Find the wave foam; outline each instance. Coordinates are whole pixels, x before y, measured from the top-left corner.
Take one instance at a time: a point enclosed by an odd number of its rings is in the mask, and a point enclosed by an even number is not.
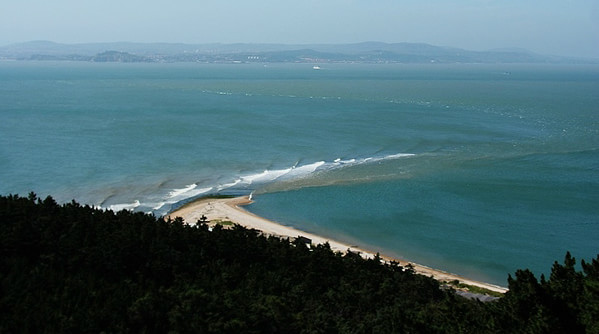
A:
[[[313,173],[322,166],[326,164],[326,162],[324,161],[319,161],[314,163],[297,167],[291,168],[291,170],[285,176],[285,178],[291,178],[302,177]]]
[[[247,176],[241,178],[241,182],[248,184],[261,183],[273,181],[282,176],[289,173],[293,168],[286,168],[288,169],[272,170],[266,170],[261,173]]]
[[[137,199],[134,203],[116,204],[110,205],[108,208],[115,211],[125,210],[134,210],[139,207],[148,209],[158,214],[165,214],[172,206],[206,194],[216,194],[225,191],[229,191],[252,192],[257,189],[273,185],[279,182],[286,183],[306,180],[326,172],[379,162],[385,160],[399,159],[413,156],[415,154],[403,153],[382,156],[378,156],[362,158],[337,158],[328,162],[323,160],[301,165],[297,162],[289,168],[266,170],[253,174],[238,176],[230,181],[219,184],[199,188],[197,183],[189,184],[182,188],[176,188],[169,191],[153,201],[146,203],[140,203]]]
[[[139,200],[135,200],[133,203],[125,204],[117,204],[111,205],[110,204],[109,209],[115,212],[120,212],[118,211],[126,210],[131,211],[140,206],[141,204]]]
[[[168,198],[173,198],[181,195],[197,187],[197,184],[193,184],[185,186],[185,188],[175,189],[169,192]]]

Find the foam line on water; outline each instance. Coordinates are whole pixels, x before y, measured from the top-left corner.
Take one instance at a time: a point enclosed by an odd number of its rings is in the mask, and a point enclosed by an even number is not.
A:
[[[261,173],[247,176],[241,178],[241,182],[248,184],[258,183],[262,183],[272,181],[290,172],[294,168],[286,168],[288,169],[272,170],[265,170]]]
[[[142,204],[138,201],[140,200],[135,200],[133,203],[117,204],[110,205],[108,208],[109,209],[116,212],[124,210],[129,210],[129,211],[133,210],[141,205]]]
[[[257,173],[239,176],[232,181],[206,188],[201,188],[200,191],[196,190],[197,184],[186,186],[185,188],[173,190],[170,194],[176,193],[178,199],[184,199],[197,196],[202,193],[207,193],[211,191],[218,192],[236,188],[248,190],[252,190],[263,185],[279,181],[290,181],[303,178],[308,177],[317,173],[340,168],[344,168],[358,165],[413,156],[415,154],[404,153],[400,153],[378,157],[356,158],[350,158],[346,159],[338,158],[330,162],[322,160],[302,165],[297,162],[290,167],[279,169],[267,169]]]
[[[197,188],[197,183],[192,185],[188,185],[184,188],[175,189],[171,191],[158,202],[147,202],[141,203],[138,199],[133,203],[112,204],[107,208],[116,212],[123,210],[127,210],[132,211],[139,207],[151,208],[152,211],[162,213],[163,210],[167,210],[170,205],[174,204],[186,199],[196,197],[202,194],[208,193],[215,188],[212,187]]]
[[[319,161],[314,163],[313,163],[297,167],[297,166],[290,169],[290,170],[285,176],[284,174],[284,179],[294,178],[306,176],[311,174],[315,172],[317,169],[326,164],[326,162],[324,161]]]
[[[234,181],[229,183],[223,184],[217,186],[216,189],[217,192],[222,190],[231,188],[241,183],[243,179],[239,178]]]
[[[170,191],[168,196],[169,198],[173,198],[183,194],[197,187],[197,184],[193,183],[195,184],[186,185],[184,188],[176,189]]]
[[[238,189],[236,190],[252,191],[259,187],[281,181],[284,182],[294,181],[306,178],[329,171],[388,160],[397,159],[414,156],[414,154],[404,153],[400,153],[383,156],[378,156],[362,158],[337,158],[329,162],[322,160],[301,165],[297,161],[292,167],[271,170],[267,169],[257,173],[239,176],[237,176],[229,182],[201,187],[196,183],[186,185],[185,187],[172,189],[158,199],[147,203],[140,203],[137,199],[134,203],[113,204],[107,208],[115,211],[126,210],[134,210],[139,207],[150,209],[157,213],[164,214],[174,204],[180,203],[199,196],[212,193],[216,194],[223,191]]]
[[[292,166],[288,168],[268,170],[268,169],[261,172],[242,176],[232,182],[220,185],[216,187],[217,191],[225,190],[235,187],[243,187],[248,188],[255,187],[279,181],[291,181],[307,177],[322,172],[359,165],[414,156],[414,154],[408,153],[400,153],[377,157],[355,158],[342,159],[338,158],[330,162],[323,161],[323,160],[303,165],[296,163]]]

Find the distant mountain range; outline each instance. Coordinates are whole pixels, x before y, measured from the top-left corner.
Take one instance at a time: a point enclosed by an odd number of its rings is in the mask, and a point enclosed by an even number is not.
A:
[[[599,63],[599,59],[590,59],[540,55],[524,49],[500,49],[484,51],[473,51],[457,48],[443,47],[420,43],[394,43],[368,42],[349,44],[194,44],[168,43],[132,43],[128,42],[108,43],[63,44],[46,41],[33,41],[0,47],[0,60],[56,60],[106,62],[206,62],[210,63],[283,62],[322,63],[343,62],[394,63]]]

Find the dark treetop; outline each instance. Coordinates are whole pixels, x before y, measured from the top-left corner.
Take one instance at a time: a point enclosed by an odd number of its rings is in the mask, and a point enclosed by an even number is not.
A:
[[[508,281],[510,291],[498,300],[486,303],[461,297],[431,278],[419,275],[395,263],[385,264],[379,258],[366,260],[354,253],[335,253],[326,245],[308,247],[304,242],[263,236],[258,231],[236,226],[232,229],[214,228],[211,232],[205,224],[190,226],[179,220],[169,221],[142,213],[102,211],[73,202],[59,206],[50,196],[42,200],[32,193],[26,198],[12,195],[0,197],[0,333],[122,332],[149,333],[359,333],[599,333],[599,257],[588,263],[582,261],[582,271],[577,271],[574,258],[567,254],[563,265],[555,262],[549,279],[541,277],[540,281],[528,270],[517,271]]]

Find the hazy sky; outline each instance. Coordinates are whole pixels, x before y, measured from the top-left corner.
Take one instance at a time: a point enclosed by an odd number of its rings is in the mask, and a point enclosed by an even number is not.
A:
[[[130,41],[139,42],[229,43],[242,42],[267,43],[346,43],[366,41],[401,42],[419,42],[477,50],[510,47],[520,47],[546,54],[599,57],[599,0],[417,0],[219,0],[2,0],[0,4],[0,45],[35,40],[48,40],[66,43]]]

